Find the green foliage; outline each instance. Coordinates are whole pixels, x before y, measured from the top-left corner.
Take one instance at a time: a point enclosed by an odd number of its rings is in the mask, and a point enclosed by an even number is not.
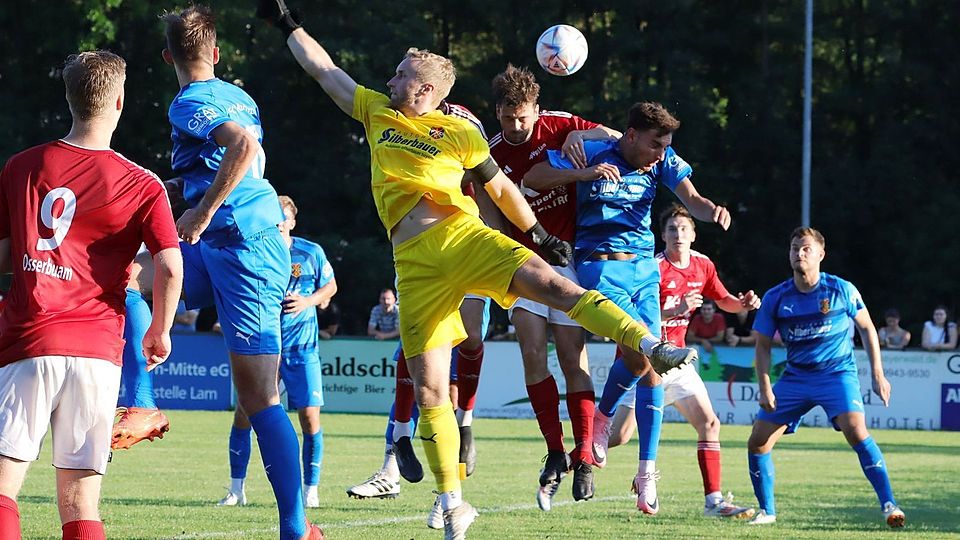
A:
[[[570,111],[618,128],[630,103],[648,99],[664,101],[684,123],[674,140],[677,151],[694,165],[698,190],[733,209],[734,225],[726,234],[702,224],[697,248],[712,255],[732,288],[763,290],[787,277],[786,236],[800,220],[800,179],[803,3],[772,0],[732,3],[625,1],[589,4],[567,0],[520,9],[509,0],[374,2],[331,1],[320,3],[290,0],[303,6],[307,27],[359,83],[381,91],[408,46],[426,47],[451,56],[461,71],[451,99],[472,108],[493,135],[497,130],[490,98],[490,79],[508,63],[537,67],[532,45],[545,28],[560,21],[578,26],[590,42],[590,59],[577,75],[563,78],[540,75],[543,107]],[[960,72],[948,51],[960,49],[957,29],[960,4],[930,0],[828,0],[816,3],[814,67],[813,223],[828,237],[826,268],[857,283],[876,316],[886,306],[899,306],[908,327],[917,331],[935,302],[960,307],[956,276],[960,253],[955,246],[960,192],[954,186],[960,158],[954,147],[960,136],[958,89]],[[220,77],[241,84],[260,104],[266,135],[267,175],[280,191],[293,195],[302,209],[299,234],[345,239],[359,268],[335,261],[335,270],[351,284],[341,288],[341,303],[357,327],[380,286],[392,280],[391,255],[369,193],[369,156],[360,126],[337,110],[293,60],[277,32],[252,19],[252,2],[211,1],[219,17]],[[24,0],[0,9],[0,96],[7,112],[0,118],[0,157],[64,134],[70,126],[58,70],[67,54],[92,47],[110,48],[128,60],[127,111],[114,140],[115,148],[163,176],[169,175],[169,130],[164,111],[177,90],[175,75],[159,56],[164,40],[157,14],[176,5],[138,0],[71,0],[65,3]],[[657,211],[674,197],[665,192],[657,199]]]

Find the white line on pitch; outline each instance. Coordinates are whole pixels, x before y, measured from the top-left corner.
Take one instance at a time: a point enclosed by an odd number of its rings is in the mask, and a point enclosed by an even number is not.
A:
[[[327,530],[377,526],[418,521],[425,519],[425,512],[414,516],[401,516],[389,518],[350,521],[331,524],[320,524],[323,529]],[[238,537],[244,534],[278,532],[278,527],[260,529],[224,532],[205,532],[185,534],[173,537],[177,540],[197,540],[217,538]],[[477,509],[481,515],[488,514],[498,514],[537,509],[537,504],[517,504],[491,507],[481,507]],[[635,496],[610,496],[595,498],[591,501],[600,502],[605,502],[635,499]],[[561,507],[575,504],[578,502],[567,500],[553,503],[552,507]]]

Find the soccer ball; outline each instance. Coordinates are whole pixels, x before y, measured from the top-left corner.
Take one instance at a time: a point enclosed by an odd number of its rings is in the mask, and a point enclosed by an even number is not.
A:
[[[580,31],[574,27],[568,25],[560,24],[549,28],[537,39],[536,50],[537,58],[541,67],[552,75],[563,76],[571,75],[579,70],[586,61],[588,54],[588,47],[586,39]]]

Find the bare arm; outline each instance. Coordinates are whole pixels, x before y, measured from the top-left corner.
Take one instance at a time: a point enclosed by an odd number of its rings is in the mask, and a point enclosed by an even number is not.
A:
[[[534,213],[517,187],[502,171],[498,171],[494,177],[484,185],[484,189],[494,204],[503,214],[507,219],[522,231],[529,231],[537,222]]]
[[[552,167],[548,161],[542,161],[531,168],[523,177],[522,185],[535,190],[544,190],[579,181],[592,181],[602,178],[614,180],[620,180],[619,170],[614,165],[603,163],[590,167],[579,169],[559,169]]]
[[[171,352],[170,329],[173,324],[181,292],[183,276],[183,265],[182,256],[179,248],[167,248],[154,255],[153,312],[151,324],[143,339],[143,352],[147,359],[148,371],[157,365],[165,361]]]
[[[602,125],[600,125],[594,128],[586,130],[576,130],[569,132],[561,148],[561,155],[570,160],[576,168],[586,168],[587,162],[583,142],[586,140],[598,140],[619,139],[622,135],[620,132]]]
[[[863,308],[857,312],[854,320],[866,353],[870,362],[874,391],[881,399],[886,407],[889,403],[891,388],[890,384],[886,379],[883,370],[880,347],[877,332],[867,310]]]
[[[725,230],[729,227],[731,219],[730,215],[725,207],[717,205],[710,200],[700,195],[690,179],[686,177],[674,190],[676,195],[695,218],[702,221],[717,223]]]
[[[226,148],[216,175],[212,183],[197,206],[186,211],[177,222],[178,232],[183,240],[192,244],[198,241],[202,232],[206,229],[217,210],[245,176],[261,149],[256,137],[235,122],[229,121],[213,129],[214,138],[218,146]]]
[[[755,339],[756,343],[755,348],[755,353],[756,371],[760,395],[759,400],[760,407],[769,412],[775,411],[776,405],[776,400],[772,390],[772,386],[769,374],[771,363],[771,338],[756,331],[751,332]]]
[[[353,115],[354,95],[358,85],[349,75],[335,64],[326,50],[311,36],[303,28],[299,28],[290,34],[287,40],[287,44],[297,61],[308,75],[314,78],[342,111],[349,115]]]
[[[337,293],[337,284],[334,278],[308,296],[302,296],[297,293],[287,295],[282,302],[283,306],[283,312],[287,314],[293,314],[298,313],[308,308],[315,307],[329,301]]]

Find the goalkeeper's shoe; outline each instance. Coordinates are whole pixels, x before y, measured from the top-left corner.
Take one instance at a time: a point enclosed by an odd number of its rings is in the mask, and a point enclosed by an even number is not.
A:
[[[393,480],[386,475],[382,469],[363,482],[347,489],[348,496],[360,499],[371,498],[395,498],[399,496],[400,492],[400,487],[399,480]]]
[[[728,492],[727,496],[714,506],[704,506],[704,517],[718,517],[734,519],[748,519],[754,516],[755,510],[749,507],[742,507],[738,506],[733,503],[733,494]]]
[[[649,357],[653,369],[659,374],[663,374],[673,369],[690,363],[698,359],[698,354],[697,349],[693,348],[679,348],[667,342],[661,342],[654,347]]]
[[[444,532],[444,540],[464,540],[466,537],[466,531],[479,514],[470,503],[463,501],[460,505],[455,508],[443,512]]]
[[[445,529],[444,528],[443,509],[442,508],[439,492],[435,491],[436,497],[433,506],[428,514],[426,523],[428,528],[439,530]]]
[[[217,504],[217,506],[245,506],[247,503],[247,499],[243,490],[238,493],[234,493],[232,490],[228,489],[227,493]]]
[[[134,407],[124,408],[117,408],[118,420],[113,427],[111,448],[115,450],[120,449],[127,449],[145,439],[154,440],[154,438],[162,438],[169,429],[169,421],[163,412],[157,409],[151,409]]]
[[[904,527],[905,521],[905,514],[901,509],[892,502],[889,501],[884,504],[883,511],[887,525],[892,528],[900,528]]]

